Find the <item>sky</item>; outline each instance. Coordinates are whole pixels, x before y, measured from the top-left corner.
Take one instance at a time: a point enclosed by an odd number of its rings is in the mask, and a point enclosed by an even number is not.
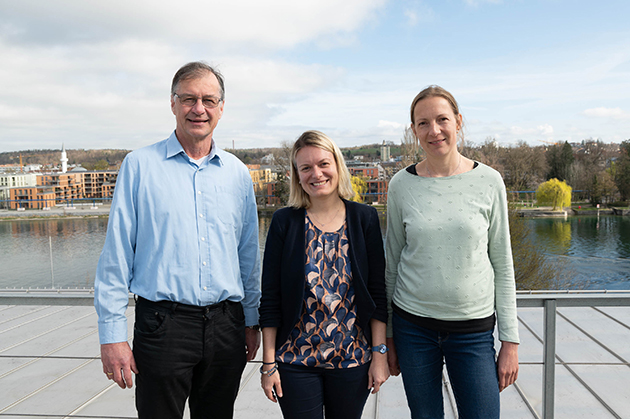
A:
[[[276,147],[295,140],[304,130],[319,129],[343,147],[390,141],[399,144],[409,123],[409,106],[415,95],[427,85],[440,84],[457,98],[466,126],[466,140],[479,145],[490,138],[505,146],[524,141],[531,145],[591,139],[617,143],[630,138],[630,2],[626,0],[433,0],[234,0],[185,2],[161,0],[0,0],[0,152],[36,149],[97,149],[109,148],[136,149],[167,138],[176,126],[169,100],[171,79],[178,68],[190,61],[202,60],[222,71],[226,81],[225,112],[213,136],[220,148]]]

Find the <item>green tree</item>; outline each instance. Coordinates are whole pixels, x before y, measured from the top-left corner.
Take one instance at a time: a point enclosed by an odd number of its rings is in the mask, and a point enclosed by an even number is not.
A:
[[[100,171],[108,170],[109,168],[109,164],[105,159],[101,159],[94,163],[94,167],[93,170]]]
[[[565,207],[570,207],[571,203],[571,194],[572,188],[563,181],[562,182],[555,178],[541,184],[536,191],[536,199],[539,205],[551,205],[553,211],[559,210]]]
[[[367,183],[362,176],[351,176],[352,187],[355,193],[354,197],[351,200],[355,202],[363,202],[363,196],[367,190]]]
[[[615,164],[615,183],[619,191],[622,201],[627,201],[630,197],[630,140],[624,140],[620,146],[621,155],[617,160]]]
[[[572,147],[567,141],[561,146],[555,145],[548,150],[546,157],[549,167],[549,171],[547,175],[547,179],[551,179],[555,178],[559,180],[564,181],[568,179],[574,159]]]

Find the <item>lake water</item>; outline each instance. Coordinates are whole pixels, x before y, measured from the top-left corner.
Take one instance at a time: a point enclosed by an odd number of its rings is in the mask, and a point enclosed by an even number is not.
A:
[[[531,229],[533,241],[539,244],[552,258],[556,258],[566,261],[575,278],[575,282],[582,285],[587,289],[621,289],[626,290],[630,289],[630,217],[610,216],[578,216],[565,219],[549,218],[533,218],[524,220]]]
[[[53,285],[58,288],[92,287],[97,263],[105,239],[107,218],[78,218],[74,219],[52,219],[0,221],[0,288],[49,288]],[[526,223],[532,230],[532,239],[539,243],[551,257],[565,260],[575,274],[576,282],[589,289],[630,289],[630,217],[603,216],[599,217],[579,216],[566,219],[527,219]],[[260,217],[260,240],[262,251],[270,221],[270,217]],[[52,274],[51,261],[50,243],[52,247]],[[380,222],[385,225],[384,216]]]

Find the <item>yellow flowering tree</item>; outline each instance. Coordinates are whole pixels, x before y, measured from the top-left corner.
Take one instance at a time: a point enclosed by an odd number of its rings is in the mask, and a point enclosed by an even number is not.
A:
[[[571,196],[572,188],[564,182],[554,178],[541,184],[536,191],[536,199],[539,205],[551,205],[553,211],[561,210],[565,207],[570,207],[571,203]]]
[[[367,190],[367,183],[362,176],[351,176],[352,187],[355,193],[354,197],[351,200],[355,202],[363,202],[363,195]]]

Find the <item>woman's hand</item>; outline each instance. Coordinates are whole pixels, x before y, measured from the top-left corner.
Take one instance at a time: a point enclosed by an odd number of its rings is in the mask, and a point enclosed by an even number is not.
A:
[[[372,352],[372,359],[368,374],[368,389],[372,389],[372,394],[376,393],[380,390],[380,386],[386,382],[389,377],[389,371],[386,354],[382,354],[377,352]]]
[[[395,346],[393,338],[386,338],[386,344],[388,348],[387,357],[390,375],[397,376],[400,374],[400,369]]]
[[[277,397],[283,397],[281,385],[280,374],[277,370],[272,375],[266,374],[261,374],[261,385],[267,398],[273,402],[277,402]],[[272,365],[263,365],[263,371],[268,371],[275,367]]]
[[[497,368],[499,380],[499,388],[500,392],[512,384],[517,380],[519,367],[518,360],[518,344],[506,341],[502,341],[497,361]]]

